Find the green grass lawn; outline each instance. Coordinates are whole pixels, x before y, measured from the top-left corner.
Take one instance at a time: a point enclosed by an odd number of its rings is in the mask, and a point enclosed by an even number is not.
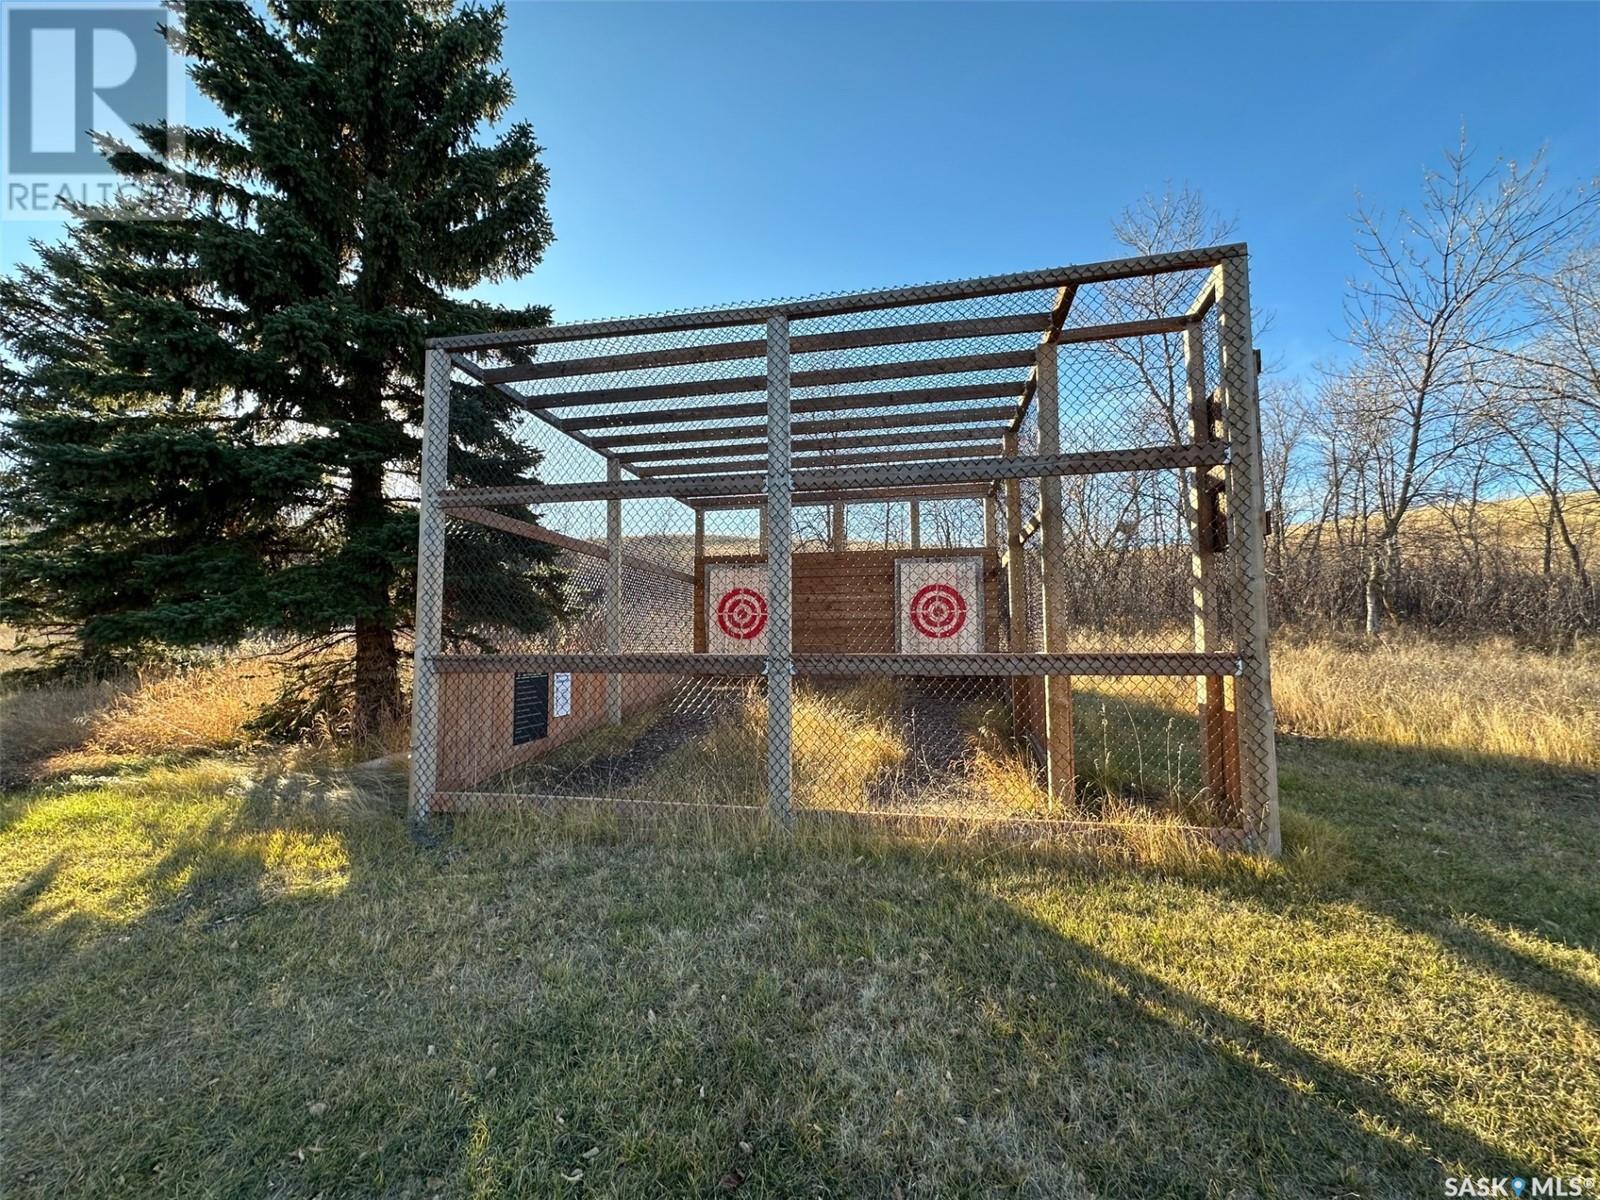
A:
[[[0,807],[0,894],[4,894],[3,1195],[276,1196],[1437,1196],[1447,1175],[1600,1175],[1600,795],[1591,776],[1285,738],[1281,752],[1288,853],[1276,866],[1235,859],[1120,865],[1082,856],[678,831],[652,838],[485,818],[419,837],[337,777],[263,775],[247,761],[211,760],[35,789]]]

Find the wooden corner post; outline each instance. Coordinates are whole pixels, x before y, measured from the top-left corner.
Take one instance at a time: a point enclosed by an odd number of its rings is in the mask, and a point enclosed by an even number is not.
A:
[[[425,354],[423,389],[423,438],[421,452],[413,685],[410,742],[410,776],[409,813],[420,822],[429,816],[438,782],[440,699],[436,658],[441,651],[446,529],[438,494],[448,486],[451,362],[448,353],[430,348]]]
[[[1228,550],[1234,594],[1233,625],[1241,666],[1235,685],[1240,807],[1250,848],[1274,857],[1281,852],[1274,712],[1271,697],[1263,506],[1264,494],[1247,258],[1242,253],[1225,258],[1218,269],[1217,297],[1223,413],[1231,450],[1226,475]]]
[[[772,820],[782,829],[792,828],[795,817],[793,804],[791,726],[792,698],[792,511],[789,323],[786,315],[772,315],[767,322],[767,443],[766,510],[769,528],[767,551],[768,572],[767,679],[767,804]]]
[[[1217,499],[1222,482],[1219,468],[1195,467],[1189,473],[1184,505],[1191,541],[1191,579],[1194,650],[1205,653],[1223,648],[1226,640],[1221,625],[1219,566],[1216,560],[1218,508]],[[1219,675],[1199,676],[1196,689],[1199,722],[1198,753],[1202,785],[1220,820],[1235,828],[1239,823],[1236,736],[1231,709],[1231,680]],[[1202,328],[1197,321],[1183,332],[1190,439],[1197,443],[1209,442],[1226,433],[1214,427],[1207,376]]]
[[[1062,653],[1066,650],[1067,615],[1065,611],[1066,586],[1061,476],[1047,475],[1040,478],[1041,569],[1043,612],[1043,652]],[[1075,779],[1071,685],[1070,676],[1046,676],[1044,683],[1047,786],[1052,798],[1070,803],[1074,795]],[[1057,360],[1058,348],[1047,342],[1036,351],[1036,387],[1034,400],[1041,458],[1061,454]]]
[[[620,496],[613,494],[607,500],[607,568],[605,592],[605,619],[607,652],[620,655],[622,648],[622,629],[624,573],[622,503]],[[608,724],[621,725],[623,714],[622,677],[614,672],[606,675],[606,708]],[[607,459],[607,483],[619,483],[621,479],[621,464],[615,456]]]

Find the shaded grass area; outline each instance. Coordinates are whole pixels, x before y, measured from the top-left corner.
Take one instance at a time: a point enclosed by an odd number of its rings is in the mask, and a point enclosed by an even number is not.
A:
[[[601,822],[578,826],[501,816],[464,820],[415,840],[387,809],[394,781],[277,771],[221,760],[14,795],[0,806],[5,1097],[2,1185],[7,1195],[748,1196],[1408,1196],[1440,1194],[1444,1175],[1600,1174],[1600,901],[1593,870],[1600,806],[1592,775],[1287,738],[1281,752],[1288,850],[1282,864],[1199,856],[1114,870],[1088,853],[992,853],[832,837],[791,843],[719,831],[628,837]]]

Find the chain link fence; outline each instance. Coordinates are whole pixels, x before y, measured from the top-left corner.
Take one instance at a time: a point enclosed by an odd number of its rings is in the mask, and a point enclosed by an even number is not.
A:
[[[1172,829],[1229,847],[1277,852],[1276,773],[1266,648],[1259,440],[1245,249],[1230,247],[922,287],[437,340],[428,351],[412,755],[412,809],[417,816],[504,807],[595,808],[631,818],[687,811],[776,822],[829,818],[924,832],[988,831],[1033,838],[1137,828]],[[508,429],[504,463],[459,459],[492,421]]]

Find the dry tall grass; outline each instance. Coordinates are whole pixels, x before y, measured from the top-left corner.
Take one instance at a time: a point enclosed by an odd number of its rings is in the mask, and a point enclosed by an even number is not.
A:
[[[157,756],[258,748],[267,740],[250,725],[277,698],[291,675],[286,660],[268,653],[237,654],[183,669],[144,672],[112,682],[50,684],[0,695],[0,778],[8,781],[102,770],[130,760]],[[327,728],[304,739],[298,747],[301,757],[312,752],[332,765],[405,746],[404,721],[398,723],[356,746]]]
[[[909,750],[891,715],[898,706],[894,680],[879,680],[838,693],[799,688],[792,700],[792,748],[797,802],[804,807],[854,807],[860,804],[872,782],[904,761]],[[704,737],[676,752],[639,784],[637,790],[650,799],[736,805],[758,805],[765,785],[766,698],[752,689],[732,716],[723,720]]]
[[[1290,732],[1400,747],[1462,752],[1570,767],[1600,767],[1600,653],[1590,651],[1553,655],[1529,651],[1501,638],[1455,644],[1419,638],[1390,639],[1378,644],[1353,639],[1297,637],[1290,634],[1273,651],[1273,692],[1281,729]]]

